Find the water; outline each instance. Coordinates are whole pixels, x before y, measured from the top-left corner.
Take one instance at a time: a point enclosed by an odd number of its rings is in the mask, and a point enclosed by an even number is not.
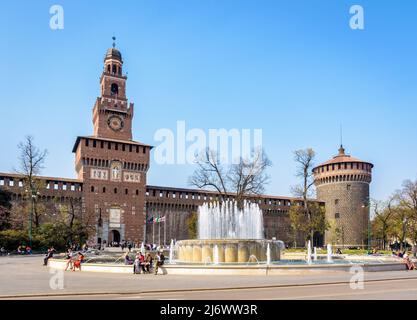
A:
[[[222,203],[217,202],[213,203],[205,203],[199,207],[198,224],[198,239],[263,239],[263,216],[262,211],[259,207],[258,204],[244,201],[243,210],[238,210],[236,201],[226,201]]]
[[[145,254],[145,247],[143,241],[140,248],[140,252],[143,254]]]
[[[307,262],[310,266],[312,264],[311,255],[312,255],[311,250],[311,242],[309,239],[308,243],[307,252]]]
[[[332,262],[332,248],[331,244],[327,244],[327,262],[330,263]]]
[[[215,245],[213,249],[213,261],[215,265],[218,265],[219,263],[219,254],[218,245]]]
[[[318,248],[314,247],[314,251],[313,256],[314,261],[317,261],[317,249]]]
[[[271,256],[270,245],[268,242],[267,246],[267,250],[266,254],[267,260],[267,265],[270,265],[271,263]]]
[[[174,242],[172,238],[170,243],[169,258],[169,263],[172,264],[174,260]]]
[[[256,262],[258,266],[259,264],[259,262],[256,256],[254,255],[250,255],[249,259],[248,260],[247,264],[254,263]]]

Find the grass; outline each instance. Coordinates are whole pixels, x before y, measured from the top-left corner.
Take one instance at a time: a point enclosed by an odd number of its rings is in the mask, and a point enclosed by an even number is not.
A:
[[[368,251],[365,249],[341,249],[341,250],[343,254],[356,255],[367,255]],[[290,248],[285,250],[286,253],[306,253],[307,248]],[[377,252],[380,254],[390,255],[392,252],[388,250],[381,250]],[[320,254],[326,254],[328,250],[324,249],[317,249],[317,253]]]

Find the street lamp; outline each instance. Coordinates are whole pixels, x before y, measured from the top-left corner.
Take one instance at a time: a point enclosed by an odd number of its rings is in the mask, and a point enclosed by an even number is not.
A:
[[[365,203],[362,206],[362,208],[367,208],[368,210],[368,220],[367,237],[367,249],[369,255],[371,248],[371,210],[370,206],[371,206],[370,200],[371,199],[367,198]]]
[[[31,209],[29,217],[29,247],[32,247],[32,229],[33,217],[35,205],[35,199],[36,199],[38,194],[40,194],[33,189],[30,190],[31,194]],[[24,191],[29,192],[27,189]]]

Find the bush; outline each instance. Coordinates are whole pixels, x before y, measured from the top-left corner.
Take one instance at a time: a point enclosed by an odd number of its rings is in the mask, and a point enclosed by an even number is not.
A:
[[[23,230],[5,230],[0,232],[0,247],[6,248],[6,250],[11,251],[17,250],[17,248],[21,245],[25,246],[30,244],[28,231]],[[34,234],[32,238],[32,248],[36,248],[40,250],[43,249],[43,239],[41,236]]]
[[[76,222],[71,229],[66,224],[58,222],[59,223],[49,223],[41,225],[39,229],[35,231],[32,236],[32,249],[39,251],[46,251],[48,248],[53,246],[56,250],[65,250],[69,245],[77,243],[81,245],[87,241],[88,237],[87,231],[85,229],[82,225]],[[0,247],[4,247],[9,251],[17,250],[18,246],[23,245],[25,246],[30,244],[28,230],[6,230],[4,231],[0,231]]]

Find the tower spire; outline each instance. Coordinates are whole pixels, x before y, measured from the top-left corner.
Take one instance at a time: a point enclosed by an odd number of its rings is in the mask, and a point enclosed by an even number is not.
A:
[[[340,124],[340,147],[338,151],[339,151],[339,156],[341,156],[345,155],[345,150],[343,146],[343,137],[342,124]]]

